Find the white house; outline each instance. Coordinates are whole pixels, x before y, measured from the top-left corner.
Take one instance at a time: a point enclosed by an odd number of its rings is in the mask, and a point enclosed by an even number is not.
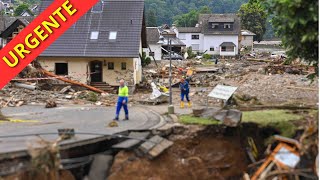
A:
[[[146,32],[147,30],[147,39],[148,45],[149,47],[144,49],[144,52],[148,54],[146,55],[149,56],[149,57],[153,55],[154,59],[157,60],[161,60],[162,58],[162,48],[161,50],[162,45],[157,42],[159,42],[160,32],[158,28],[159,27],[147,27]]]
[[[168,39],[170,40],[171,44],[171,48],[173,52],[182,56],[183,58],[184,54],[186,45],[179,39],[177,34],[177,30],[175,26],[169,27],[168,25],[164,25],[160,27],[147,27],[147,42],[149,47],[144,49],[144,52],[146,52],[148,56],[153,56],[155,60],[160,60],[163,58],[163,54],[167,54],[168,52]],[[159,43],[161,35],[164,38],[162,44]]]
[[[238,54],[239,50],[240,23],[240,19],[234,14],[201,14],[199,17],[199,21],[196,27],[177,27],[178,31],[177,35],[181,41],[185,43],[187,47],[192,47],[193,52],[199,52],[213,55],[228,56],[235,56]]]
[[[253,39],[256,34],[248,30],[241,30],[241,43],[240,41],[241,46],[245,46],[252,47],[253,45]]]

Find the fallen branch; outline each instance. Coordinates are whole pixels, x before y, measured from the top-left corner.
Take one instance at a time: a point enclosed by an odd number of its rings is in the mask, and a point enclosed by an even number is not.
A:
[[[289,86],[285,86],[285,88],[292,89],[305,90],[314,91],[318,91],[318,89],[311,88],[299,87]]]
[[[64,78],[49,72],[43,69],[40,70],[40,71],[47,75],[51,77],[54,77],[59,80],[69,83],[80,86],[84,87],[95,92],[101,93],[105,93],[104,91],[94,87],[78,82]]]

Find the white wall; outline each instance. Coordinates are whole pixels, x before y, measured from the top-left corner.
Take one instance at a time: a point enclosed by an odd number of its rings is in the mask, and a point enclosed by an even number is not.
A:
[[[159,44],[160,45],[156,44],[149,44],[151,51],[154,52],[154,56],[155,60],[161,60],[162,53],[161,49],[161,45]],[[149,58],[149,52],[150,52],[149,48],[144,48],[144,51]],[[150,56],[151,60],[153,60],[152,56],[151,58]]]
[[[236,45],[235,52],[232,56],[237,55],[238,53],[238,49],[239,45],[238,44],[238,36],[236,35],[205,35],[203,41],[203,51],[209,50],[205,53],[215,55],[219,55],[220,53],[220,45],[224,42],[232,42]],[[210,51],[210,47],[214,47],[214,51]],[[228,56],[230,55],[228,52]]]
[[[236,45],[235,52],[232,56],[238,54],[239,45],[238,42],[238,36],[236,35],[204,35],[200,33],[181,33],[180,31],[179,35],[179,39],[186,44],[186,47],[189,47],[193,45],[191,44],[199,44],[199,51],[202,52],[206,51],[207,50],[206,54],[219,55],[220,53],[220,44],[222,44],[224,42],[232,42]],[[194,40],[190,37],[193,35],[199,35],[199,40]],[[214,47],[214,50],[216,51],[210,51],[210,47]],[[226,53],[229,54],[231,53]]]
[[[193,51],[198,51],[202,52],[203,50],[203,34],[199,33],[181,33],[180,31],[178,38],[185,44],[187,48],[191,46],[193,45],[191,44],[199,44],[199,50],[194,50],[193,48]],[[199,40],[193,39],[192,40],[192,35],[199,35]]]

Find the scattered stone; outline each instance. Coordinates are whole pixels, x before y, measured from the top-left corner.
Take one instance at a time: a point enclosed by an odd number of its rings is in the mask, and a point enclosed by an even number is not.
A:
[[[102,102],[99,101],[94,104],[98,106],[102,105]]]
[[[57,106],[56,102],[52,100],[48,100],[45,106],[45,108],[53,108],[57,107]]]
[[[241,123],[242,117],[242,112],[238,110],[232,109],[227,111],[227,114],[223,121],[223,124],[230,127],[236,127]]]
[[[66,95],[65,98],[68,99],[72,99],[72,95]]]
[[[23,105],[24,103],[24,101],[22,99],[21,101],[19,101],[16,103],[16,107],[19,107]]]

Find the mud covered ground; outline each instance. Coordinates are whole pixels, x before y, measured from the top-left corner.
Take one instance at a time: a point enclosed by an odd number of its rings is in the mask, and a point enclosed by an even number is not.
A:
[[[222,179],[233,179],[237,180],[241,178],[246,169],[249,162],[246,155],[242,141],[237,129],[225,130],[212,126],[196,133],[185,133],[184,136],[180,135],[170,137],[171,140],[174,140],[174,145],[154,160],[150,160],[144,157],[140,158],[136,156],[133,152],[129,152],[121,151],[116,157],[110,173],[109,180],[133,179],[165,180],[169,179],[174,180],[182,179],[187,180],[189,179],[194,180],[199,179],[203,180],[208,179],[213,179],[217,180]],[[255,127],[251,127],[250,133],[255,133]],[[258,135],[257,137],[262,137]]]

